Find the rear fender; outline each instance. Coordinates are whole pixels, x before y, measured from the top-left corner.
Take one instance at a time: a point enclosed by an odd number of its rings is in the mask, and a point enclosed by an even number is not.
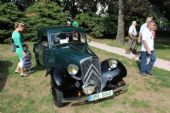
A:
[[[35,43],[33,47],[33,52],[37,54],[38,52],[38,43]]]

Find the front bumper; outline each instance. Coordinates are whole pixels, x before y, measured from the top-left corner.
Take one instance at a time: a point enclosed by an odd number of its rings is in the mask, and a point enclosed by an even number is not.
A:
[[[113,95],[112,96],[108,96],[108,97],[101,98],[94,100],[95,101],[108,98],[111,97],[121,94],[127,91],[128,89],[128,84],[126,84],[124,85],[119,87],[113,90],[112,89]],[[90,95],[89,96],[85,96],[81,97],[80,95],[80,97],[70,98],[63,98],[63,102],[84,102],[82,101],[87,102],[93,102],[91,101],[89,101],[88,98]],[[110,89],[109,91],[111,91]]]

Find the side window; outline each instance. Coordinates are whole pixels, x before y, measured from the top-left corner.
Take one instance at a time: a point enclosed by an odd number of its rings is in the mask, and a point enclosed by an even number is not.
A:
[[[43,46],[46,47],[48,47],[48,38],[46,33],[43,33],[41,37],[41,41]]]

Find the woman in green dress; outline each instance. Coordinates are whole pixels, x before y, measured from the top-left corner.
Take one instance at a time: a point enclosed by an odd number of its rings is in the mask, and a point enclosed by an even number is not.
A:
[[[18,56],[20,61],[19,62],[15,71],[15,72],[20,73],[21,76],[24,77],[22,76],[26,76],[29,75],[24,72],[24,56],[26,56],[26,54],[23,49],[23,44],[22,39],[23,41],[22,37],[23,38],[21,34],[22,31],[23,33],[24,29],[24,24],[21,22],[16,22],[15,25],[15,29],[12,34],[12,38],[16,47],[16,52]]]

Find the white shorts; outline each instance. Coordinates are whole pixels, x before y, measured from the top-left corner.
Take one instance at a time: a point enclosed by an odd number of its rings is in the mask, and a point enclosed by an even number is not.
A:
[[[20,58],[19,66],[22,68],[24,67],[24,57],[22,58]]]

